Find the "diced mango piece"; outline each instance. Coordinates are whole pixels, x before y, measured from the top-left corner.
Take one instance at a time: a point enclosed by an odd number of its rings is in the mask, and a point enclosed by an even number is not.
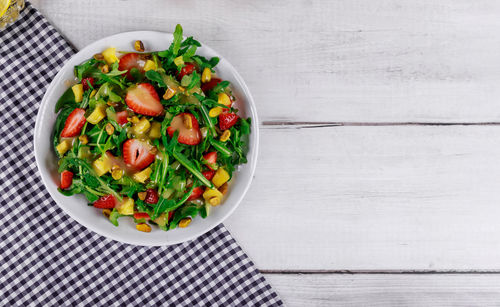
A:
[[[164,226],[166,225],[168,221],[167,214],[163,213],[153,221],[156,223],[160,226]]]
[[[228,106],[232,105],[231,104],[231,100],[229,96],[225,93],[219,93],[218,96],[218,103],[221,104]]]
[[[213,197],[218,197],[222,198],[223,194],[216,189],[211,189],[207,188],[203,194],[203,198],[206,200],[208,200]]]
[[[221,186],[228,181],[230,177],[228,173],[222,168],[219,168],[216,172],[212,180],[212,181],[217,188]]]
[[[120,204],[116,207],[119,214],[120,213],[122,215],[133,215],[134,213],[134,199],[132,198],[124,197],[122,203]]]
[[[209,115],[211,117],[216,117],[221,114],[223,110],[222,107],[216,106],[218,107],[215,107],[211,109],[210,108]]]
[[[112,47],[110,47],[103,51],[102,54],[104,58],[105,61],[110,65],[117,61],[118,61],[118,59],[116,55],[116,48]]]
[[[83,84],[76,84],[72,86],[72,90],[75,98],[75,102],[80,103],[83,99]]]
[[[155,70],[157,69],[157,67],[154,61],[150,60],[147,60],[144,66],[144,71]]]
[[[64,139],[66,140],[62,140],[56,147],[56,149],[61,156],[62,156],[72,147],[71,145],[71,141],[68,139]]]
[[[152,139],[157,139],[161,137],[161,123],[154,121],[151,124],[151,128],[149,132],[149,137]]]
[[[136,225],[136,229],[143,232],[151,232],[151,226],[149,226],[149,225],[145,223],[141,223]]]
[[[98,176],[101,176],[105,174],[111,170],[112,165],[107,155],[103,155],[98,159],[94,161],[92,165],[94,170]]]
[[[94,125],[98,123],[103,119],[106,117],[105,107],[103,106],[97,106],[91,114],[87,117],[87,121]]]
[[[141,183],[144,183],[150,176],[152,172],[152,169],[149,167],[137,173],[133,174],[133,179]]]
[[[151,126],[150,122],[144,117],[143,118],[138,121],[138,122],[134,124],[133,129],[134,133],[137,134],[144,134],[148,131]]]

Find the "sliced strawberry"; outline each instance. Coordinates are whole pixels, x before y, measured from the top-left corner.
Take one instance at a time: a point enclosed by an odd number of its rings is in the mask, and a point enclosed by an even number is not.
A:
[[[190,201],[198,198],[203,194],[204,190],[202,187],[195,187],[192,192],[187,201]]]
[[[89,86],[88,84],[89,82],[92,87],[94,86],[94,82],[95,82],[94,78],[90,77],[86,77],[88,78],[83,78],[82,81],[83,91],[86,91],[91,88]]]
[[[239,117],[237,114],[233,113],[223,113],[219,115],[219,126],[221,130],[226,130],[232,127],[238,121]]]
[[[168,221],[170,221],[175,211],[170,211],[168,214]]]
[[[213,89],[215,86],[221,82],[222,82],[222,80],[218,78],[212,78],[209,82],[205,83],[202,85],[201,86],[202,91],[206,93],[207,92]]]
[[[155,154],[152,153],[153,146],[139,140],[135,139],[129,139],[123,143],[123,158],[125,163],[129,166],[136,169],[141,170],[149,166],[153,162],[155,158]]]
[[[217,159],[217,152],[213,151],[215,152],[210,152],[202,156],[205,161],[205,163],[210,170],[214,171],[214,166],[216,165]]]
[[[148,213],[144,212],[135,212],[137,213],[133,213],[135,214],[133,215],[135,219],[150,219],[150,217]]]
[[[116,113],[116,117],[118,124],[123,125],[127,124],[128,122],[127,118],[128,116],[128,112],[125,110]]]
[[[144,201],[149,204],[154,204],[158,203],[159,197],[157,191],[153,189],[147,189],[146,194],[147,192],[146,197]]]
[[[128,88],[125,99],[127,106],[135,112],[141,114],[151,116],[156,116],[160,115],[163,111],[163,107],[161,103],[158,95],[156,91],[152,85],[148,83],[141,83],[136,86]]]
[[[61,180],[60,187],[61,189],[65,189],[69,188],[72,184],[73,175],[74,175],[71,171],[65,170],[61,173]]]
[[[211,171],[203,171],[202,173],[204,177],[208,180],[212,180],[213,176],[214,178],[215,172],[214,170],[209,170]]]
[[[100,197],[97,201],[96,200],[93,204],[93,205],[95,208],[106,209],[110,209],[114,208],[117,202],[115,197],[111,194]]]
[[[172,137],[175,131],[179,131],[178,142],[183,144],[190,145],[196,145],[200,143],[201,139],[201,133],[199,127],[198,121],[196,119],[193,114],[187,113],[181,113],[173,118],[170,125],[167,129],[169,136]],[[190,116],[192,128],[190,129],[187,128],[184,122],[184,115]]]
[[[65,122],[65,125],[61,133],[61,137],[73,137],[79,135],[84,125],[86,120],[85,117],[85,110],[80,108],[77,108],[71,112]]]
[[[135,53],[129,53],[125,55],[119,60],[119,65],[118,69],[121,71],[125,71],[126,70],[128,71],[126,75],[128,79],[132,79],[132,76],[130,75],[130,71],[133,67],[139,70],[139,72],[144,73],[144,69],[145,61],[139,54]]]
[[[186,75],[188,75],[194,72],[196,69],[195,65],[191,63],[185,63],[185,65],[178,74],[178,80],[182,80],[182,78]]]

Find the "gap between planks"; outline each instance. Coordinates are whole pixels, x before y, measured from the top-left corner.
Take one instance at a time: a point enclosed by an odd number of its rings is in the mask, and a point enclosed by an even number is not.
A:
[[[500,122],[311,122],[303,121],[305,122],[282,121],[262,121],[262,128],[267,129],[290,129],[313,128],[338,127],[347,127],[351,126],[355,127],[386,126],[499,126]]]
[[[459,274],[468,275],[482,275],[486,274],[493,275],[500,275],[500,270],[259,270],[261,274],[277,275],[281,274],[286,275],[326,275],[330,274],[343,275],[453,275]]]

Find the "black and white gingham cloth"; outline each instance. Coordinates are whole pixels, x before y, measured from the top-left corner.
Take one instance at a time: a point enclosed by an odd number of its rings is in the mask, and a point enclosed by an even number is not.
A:
[[[46,87],[74,50],[52,26],[28,3],[19,20],[0,32],[0,222],[0,306],[265,306],[276,306],[284,304],[222,225],[193,241],[169,247],[141,247],[124,244],[107,239],[88,230],[70,218],[57,206],[43,186],[35,164],[32,141],[36,114]]]

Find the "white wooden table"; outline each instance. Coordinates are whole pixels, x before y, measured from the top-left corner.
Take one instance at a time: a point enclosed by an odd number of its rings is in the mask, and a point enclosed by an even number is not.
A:
[[[188,35],[193,35],[223,54],[241,73],[254,95],[261,119],[262,139],[258,168],[252,187],[238,210],[225,224],[289,306],[339,305],[499,305],[500,298],[500,1],[434,0],[403,1],[399,0],[275,1],[260,0],[174,1],[97,1],[37,0],[32,3],[79,49],[104,36],[131,30],[154,30],[171,31],[180,22]]]

